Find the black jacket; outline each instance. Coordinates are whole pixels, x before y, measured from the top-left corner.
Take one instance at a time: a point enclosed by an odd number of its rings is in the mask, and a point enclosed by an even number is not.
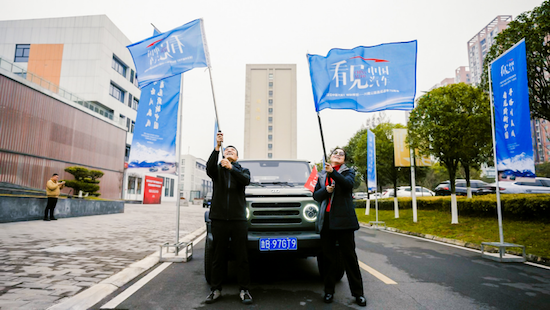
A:
[[[323,171],[319,172],[319,176],[313,196],[315,200],[321,203],[320,209],[320,213],[317,219],[316,226],[317,231],[320,232],[323,228],[325,212],[328,203],[328,199],[332,196],[331,208],[329,214],[329,229],[334,230],[359,230],[359,225],[352,197],[352,192],[355,181],[355,171],[343,164],[338,171],[335,170],[327,175],[335,181],[335,188],[332,195],[326,189],[326,182],[327,172]]]
[[[213,181],[213,194],[209,218],[217,220],[241,220],[246,221],[246,211],[245,188],[250,182],[250,171],[242,166],[237,162],[232,163],[233,167],[231,170],[222,167],[218,162],[219,151],[214,150],[208,160],[206,168],[207,174]]]

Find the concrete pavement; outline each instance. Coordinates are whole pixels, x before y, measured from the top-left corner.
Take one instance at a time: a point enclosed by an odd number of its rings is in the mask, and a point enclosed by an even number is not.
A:
[[[175,242],[176,211],[175,202],[157,205],[147,205],[125,204],[125,213],[61,219],[57,221],[32,221],[0,224],[0,309],[46,309],[57,304],[69,304],[76,298],[70,299],[76,295],[86,297],[86,290],[91,287],[97,288],[106,285],[123,285],[156,263],[160,243]],[[188,239],[190,235],[197,235],[204,227],[204,209],[201,205],[181,206],[180,227],[180,239]]]

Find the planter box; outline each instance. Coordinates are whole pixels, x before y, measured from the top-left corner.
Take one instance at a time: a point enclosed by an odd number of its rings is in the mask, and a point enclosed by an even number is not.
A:
[[[47,197],[10,197],[2,196],[0,199],[0,223],[16,222],[20,221],[39,220],[43,219],[47,201]],[[55,218],[62,218],[119,213],[124,213],[124,201],[105,201],[99,200],[73,199],[60,198],[56,206],[54,214]]]

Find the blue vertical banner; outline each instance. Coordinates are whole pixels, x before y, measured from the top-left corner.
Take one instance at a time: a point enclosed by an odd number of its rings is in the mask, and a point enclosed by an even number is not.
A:
[[[530,116],[525,41],[522,40],[492,62],[490,66],[495,112],[496,163],[500,180],[517,180],[521,178],[527,178],[534,180],[535,175],[532,140],[530,126]]]
[[[158,34],[146,39],[128,46],[127,47],[132,55],[137,72],[139,87],[142,88],[150,83],[164,79],[171,76],[178,75],[197,67],[208,67],[208,62],[207,51],[202,19],[198,19],[193,21],[172,30]]]
[[[367,129],[367,187],[369,191],[372,190],[376,191],[377,186],[376,169],[376,153],[375,140],[375,136],[373,132]]]
[[[316,111],[318,112],[326,108],[335,109],[349,109],[361,112],[372,112],[386,110],[402,110],[409,111],[413,109],[416,90],[416,76],[417,41],[391,43],[368,47],[359,46],[353,49],[333,49],[325,56],[307,54],[308,59]]]
[[[181,75],[177,75],[166,79],[152,83],[141,89],[141,94],[132,143],[129,161],[129,168],[159,167],[163,165],[163,170],[173,167],[176,161],[176,143],[179,96],[181,79]]]

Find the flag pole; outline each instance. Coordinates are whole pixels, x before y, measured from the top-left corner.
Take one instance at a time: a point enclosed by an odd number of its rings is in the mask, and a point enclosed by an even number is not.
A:
[[[322,127],[321,120],[319,112],[317,112],[318,121],[319,125],[320,133],[322,142],[323,152],[323,158],[327,159],[326,152],[325,143],[323,133]],[[323,168],[324,170],[324,167]]]
[[[183,93],[184,77],[182,73],[180,76],[180,89],[179,98],[178,111],[177,120],[178,118],[177,127],[178,127],[177,134],[176,142],[177,162],[177,166],[176,164],[178,174],[177,175],[177,194],[176,207],[177,211],[176,220],[176,228],[175,251],[177,257],[179,250],[179,241],[180,219],[180,203],[181,199],[180,186],[182,172],[181,165],[181,147],[182,129]]]

